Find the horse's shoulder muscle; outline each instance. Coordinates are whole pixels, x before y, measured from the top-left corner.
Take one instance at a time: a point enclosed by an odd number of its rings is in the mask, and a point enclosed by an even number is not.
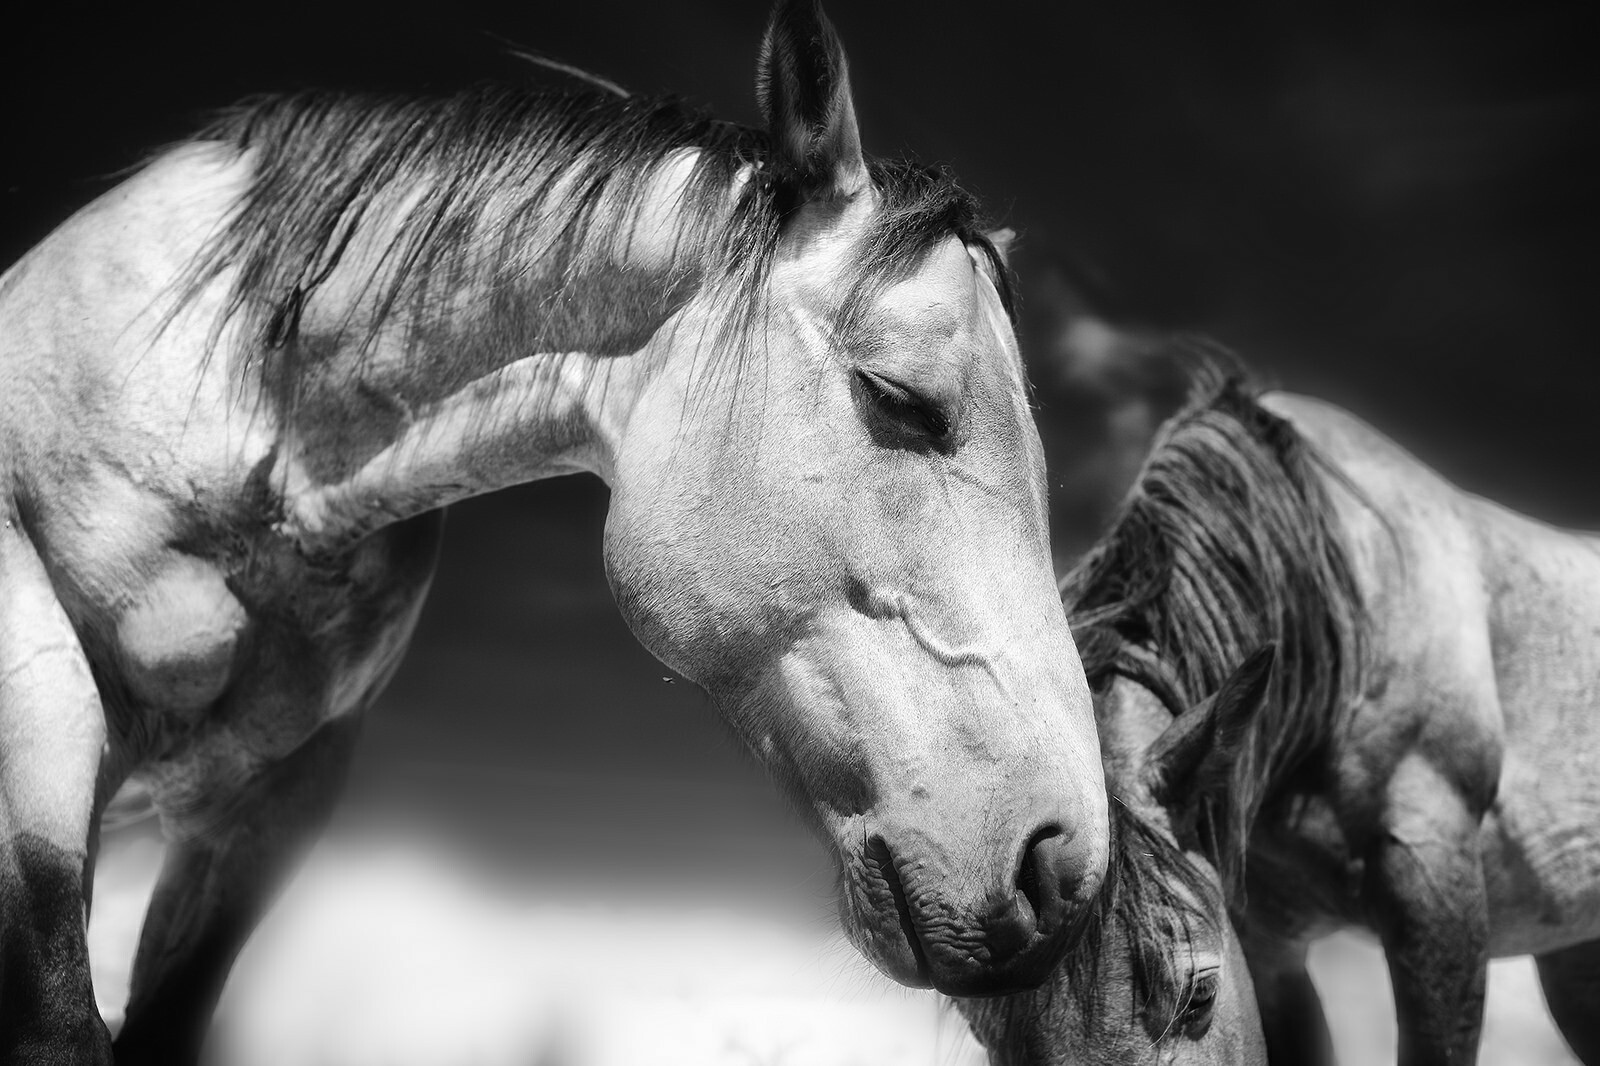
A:
[[[43,550],[85,564],[137,557],[168,534],[177,513],[201,506],[212,513],[270,446],[274,426],[256,413],[250,396],[230,375],[230,331],[217,336],[220,358],[208,358],[223,293],[218,285],[201,292],[183,314],[171,318],[184,272],[247,183],[249,159],[221,145],[193,144],[173,149],[72,216],[26,255],[0,282],[0,471],[14,494],[35,496]]]
[[[195,711],[212,704],[231,678],[236,654],[249,625],[249,618],[220,567],[192,556],[170,553],[159,570],[149,576],[121,612],[116,631],[117,649],[127,684],[142,701],[154,705],[166,705],[180,711]]]
[[[169,150],[74,213],[31,250],[22,262],[28,266],[26,281],[6,287],[2,313],[8,316],[17,312],[13,304],[43,296],[116,297],[120,291],[149,301],[149,289],[169,286],[248,188],[253,174],[252,156],[215,143],[192,143]]]
[[[202,292],[184,314],[174,319],[184,275],[249,183],[250,159],[221,145],[196,144],[172,149],[74,214],[25,255],[0,282],[0,376],[8,402],[0,399],[0,424],[30,432],[13,446],[46,452],[60,447],[49,435],[59,425],[75,439],[99,436],[108,451],[123,451],[122,426],[148,427],[155,436],[169,441],[196,427],[189,411],[180,409],[196,393],[221,290]]]
[[[1272,392],[1261,401],[1267,409],[1286,419],[1340,476],[1328,481],[1341,533],[1366,613],[1369,655],[1365,692],[1335,756],[1337,777],[1349,793],[1378,795],[1402,759],[1412,754],[1422,757],[1480,807],[1492,800],[1503,754],[1504,724],[1498,704],[1481,552],[1473,516],[1474,501],[1397,443],[1352,413],[1322,400]]]

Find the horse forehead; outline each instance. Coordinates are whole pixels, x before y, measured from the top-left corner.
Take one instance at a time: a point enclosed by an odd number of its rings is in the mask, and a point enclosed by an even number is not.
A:
[[[993,352],[1014,357],[1015,344],[1000,296],[979,268],[965,243],[954,233],[927,250],[906,273],[876,288],[861,306],[849,336],[841,339],[860,360],[897,366],[914,377],[941,367],[946,373],[970,370]],[[866,222],[858,217],[831,230],[810,235],[803,254],[786,261],[779,271],[793,296],[797,321],[809,322],[823,333],[841,306],[843,281],[857,279],[854,260]],[[866,284],[872,285],[870,265]]]
[[[930,250],[915,271],[887,286],[871,307],[869,325],[877,331],[947,341],[975,334],[983,328],[984,318],[977,270],[963,243],[952,236]]]
[[[939,367],[964,379],[980,365],[1004,367],[1004,359],[996,363],[994,355],[1008,356],[1012,350],[1006,319],[995,292],[984,293],[986,283],[960,241],[953,239],[930,252],[922,268],[890,285],[865,308],[855,338],[864,359],[903,366],[908,373],[930,372]],[[986,306],[986,295],[996,306]]]

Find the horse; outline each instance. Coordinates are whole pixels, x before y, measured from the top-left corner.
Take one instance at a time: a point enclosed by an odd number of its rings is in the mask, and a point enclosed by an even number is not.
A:
[[[846,932],[883,971],[906,984],[976,995],[1037,986],[1062,954],[1104,876],[1109,826],[1091,699],[1053,583],[1042,456],[1015,340],[1004,252],[979,226],[976,202],[943,170],[864,156],[842,45],[814,0],[779,0],[761,45],[756,88],[766,129],[738,128],[670,100],[622,95],[597,82],[559,91],[490,84],[436,96],[295,93],[240,104],[77,213],[0,277],[0,1047],[8,1062],[193,1063],[230,963],[336,797],[362,718],[403,656],[431,579],[447,504],[521,482],[578,471],[598,474],[612,489],[603,550],[615,601],[641,643],[701,688],[836,858]],[[99,814],[125,781],[148,790],[171,846],[137,948],[125,1019],[113,1045],[92,998],[84,935]]]
[[[1035,990],[1003,997],[953,1001],[996,1066],[1053,1066],[1158,1063],[1168,1066],[1265,1066],[1266,1050],[1247,963],[1227,913],[1216,855],[1210,853],[1190,798],[1197,784],[1215,777],[1228,746],[1217,737],[1251,716],[1265,695],[1275,649],[1269,644],[1244,661],[1213,695],[1137,738],[1125,730],[1101,735],[1111,816],[1111,860],[1090,920],[1049,982]]]
[[[1186,802],[1218,864],[1254,986],[1272,1063],[1331,1062],[1332,1044],[1305,958],[1311,940],[1349,925],[1373,930],[1384,948],[1393,991],[1402,1064],[1470,1063],[1477,1053],[1489,957],[1532,954],[1554,1022],[1581,1061],[1600,1064],[1600,839],[1594,831],[1600,784],[1591,767],[1600,747],[1600,649],[1600,539],[1537,522],[1457,488],[1353,414],[1315,399],[1258,388],[1220,348],[1183,345],[1196,364],[1190,400],[1164,427],[1109,531],[1061,582],[1099,708],[1103,743],[1120,751],[1158,733],[1252,648],[1271,642],[1281,650],[1267,696],[1253,712],[1216,734],[1219,772],[1197,781]]]

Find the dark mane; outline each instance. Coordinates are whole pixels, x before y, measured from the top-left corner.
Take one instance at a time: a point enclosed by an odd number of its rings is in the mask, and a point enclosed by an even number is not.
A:
[[[1092,689],[1103,692],[1118,675],[1150,688],[1176,714],[1214,691],[1247,655],[1271,641],[1279,648],[1268,693],[1221,794],[1204,799],[1199,821],[1232,903],[1238,902],[1249,832],[1259,811],[1294,791],[1297,773],[1325,744],[1361,683],[1363,612],[1323,478],[1336,475],[1288,423],[1264,409],[1231,355],[1196,345],[1199,366],[1188,404],[1166,424],[1108,533],[1062,581],[1063,595]]]
[[[672,99],[484,83],[447,96],[301,93],[252,99],[222,114],[191,139],[254,152],[252,184],[180,283],[180,305],[227,270],[238,268],[214,340],[227,320],[241,316],[264,379],[292,391],[316,345],[301,345],[301,311],[353,246],[362,222],[390,211],[398,218],[364,295],[376,314],[359,323],[368,344],[385,325],[399,324],[410,337],[462,309],[449,305],[469,277],[483,296],[479,324],[535,353],[567,327],[566,287],[630,237],[629,225],[659,167],[683,149],[699,150],[681,200],[671,266],[659,286],[663,313],[700,285],[727,285],[734,334],[757,317],[772,256],[797,197],[797,178],[775,165],[766,134],[717,120]],[[874,162],[870,167],[882,204],[857,250],[851,296],[912,271],[935,242],[953,234],[987,252],[1011,307],[1004,267],[978,228],[976,202],[943,171],[904,162]],[[504,298],[514,283],[526,295],[514,309]],[[734,199],[735,181],[753,165],[754,173]]]
[[[1097,1026],[1102,1011],[1112,1010],[1111,1025],[1121,1023],[1111,997],[1125,992],[1131,999],[1129,1014],[1141,1018],[1157,1040],[1185,1008],[1189,955],[1178,947],[1192,942],[1201,930],[1214,926],[1221,911],[1217,888],[1170,837],[1113,794],[1109,806],[1109,855],[1106,874],[1084,920],[1082,933],[1074,940],[1055,976],[1035,992],[996,999],[1001,1047],[989,1050],[1009,1052],[1017,1061],[1034,1061],[1061,1039],[1059,1032],[1042,1033],[1038,1021],[1054,1017],[1056,1005],[1081,1021],[1086,1032]],[[1126,958],[1127,972],[1105,971],[1108,949],[1111,959]]]
[[[1175,922],[1192,930],[1212,923],[1205,903],[1216,900],[1216,889],[1173,841],[1114,795],[1109,803],[1110,845],[1107,873],[1082,935],[1068,954],[1066,964],[1070,994],[1087,1017],[1103,1007],[1104,983],[1100,968],[1107,948],[1106,929],[1114,927],[1129,960],[1132,995],[1151,1018],[1172,1018],[1181,1007],[1176,994],[1182,990],[1180,960],[1175,957],[1174,945],[1189,940],[1176,934]]]

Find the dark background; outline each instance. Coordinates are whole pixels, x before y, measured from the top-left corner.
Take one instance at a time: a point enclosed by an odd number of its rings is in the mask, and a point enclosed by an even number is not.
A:
[[[1353,407],[1465,486],[1560,524],[1600,527],[1600,421],[1594,413],[1600,369],[1594,338],[1600,102],[1591,4],[1516,3],[1499,7],[1250,3],[895,3],[835,4],[868,151],[946,162],[986,200],[994,217],[1022,231],[1023,331],[1057,490],[1057,550],[1063,562],[1091,538],[1171,396],[1171,377],[1157,363],[1086,360],[1070,340],[1084,314],[1124,330],[1202,328],[1237,346],[1267,378]],[[434,598],[412,655],[375,719],[356,794],[469,838],[486,823],[510,853],[567,856],[588,877],[608,857],[656,854],[679,864],[755,862],[792,853],[790,833],[758,771],[731,755],[702,698],[636,648],[610,604],[598,560],[606,491],[592,479],[563,479],[458,507]],[[111,15],[41,4],[1,32],[0,261],[9,263],[153,147],[182,137],[206,111],[248,93],[301,87],[446,88],[481,77],[548,77],[505,55],[502,38],[594,70],[638,91],[676,91],[729,118],[754,122],[753,70],[766,7],[753,2],[592,0],[556,5],[218,5],[190,11],[126,7]]]

